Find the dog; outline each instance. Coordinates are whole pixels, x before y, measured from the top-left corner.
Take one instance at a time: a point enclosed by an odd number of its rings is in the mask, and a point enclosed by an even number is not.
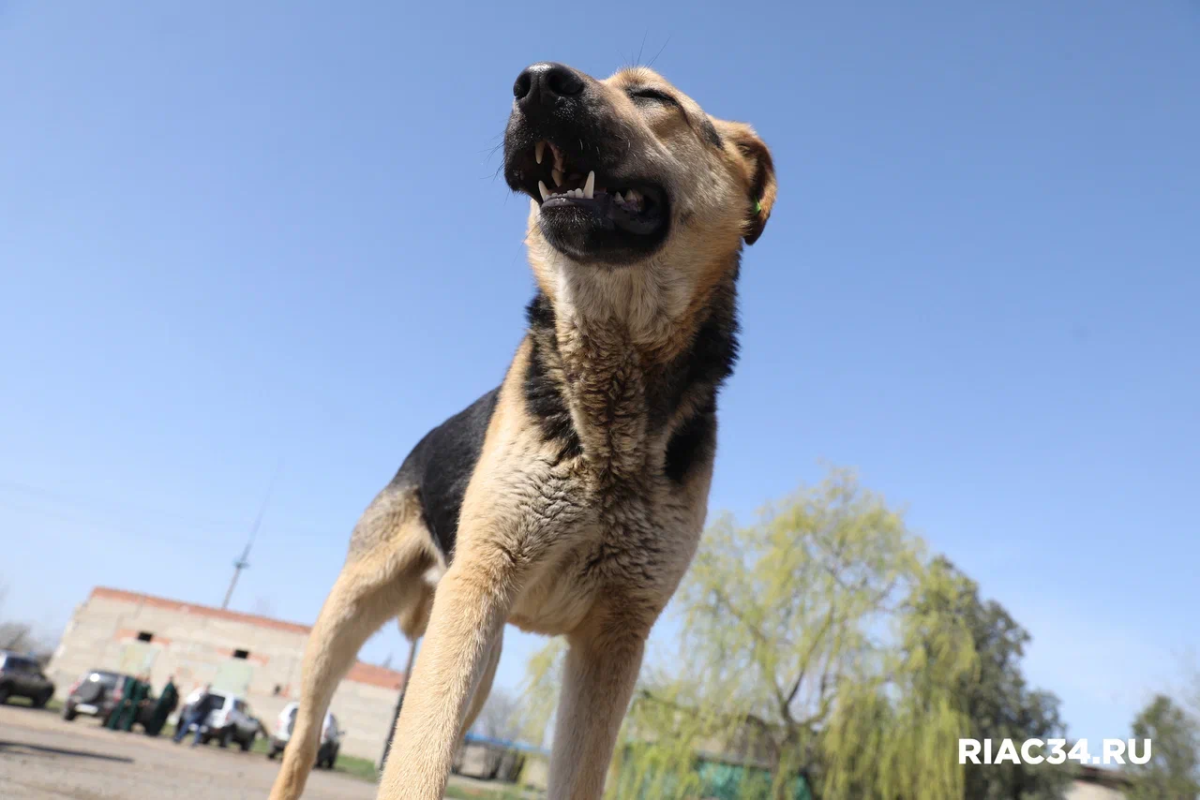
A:
[[[378,791],[387,800],[441,800],[456,750],[490,692],[506,622],[540,634],[566,636],[568,646],[549,775],[548,796],[554,800],[600,799],[619,729],[635,687],[647,637],[693,558],[705,521],[716,443],[718,390],[731,373],[737,352],[736,286],[742,248],[761,236],[777,195],[772,154],[749,125],[709,117],[698,104],[649,68],[630,67],[602,81],[558,63],[537,63],[519,73],[504,141],[504,176],[511,190],[531,197],[526,243],[538,290],[527,309],[528,327],[500,386],[423,437],[353,530],[347,558],[312,631],[303,660],[301,698],[294,731],[271,795],[272,800],[299,798],[315,758],[320,724],[335,688],[367,638],[393,617],[409,639],[423,638]]]

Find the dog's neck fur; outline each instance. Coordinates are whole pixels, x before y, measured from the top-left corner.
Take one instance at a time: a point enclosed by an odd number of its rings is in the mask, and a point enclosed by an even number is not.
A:
[[[697,296],[693,282],[671,278],[668,271],[630,268],[581,274],[573,269],[557,282],[553,295],[543,289],[528,307],[532,348],[525,392],[548,437],[562,441],[564,455],[577,454],[602,478],[620,481],[644,477],[648,471],[682,472],[688,463],[669,463],[678,433],[685,430],[695,431],[698,420],[706,437],[715,426],[716,393],[731,371],[736,354],[736,298],[737,254],[732,264],[721,270],[719,279]],[[687,462],[693,454],[675,453]]]

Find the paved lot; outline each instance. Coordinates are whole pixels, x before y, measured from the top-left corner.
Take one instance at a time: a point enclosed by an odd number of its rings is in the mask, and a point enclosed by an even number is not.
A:
[[[193,749],[162,739],[152,739],[141,734],[114,733],[99,727],[94,720],[81,718],[66,724],[57,714],[15,705],[0,706],[0,796],[5,800],[184,800],[265,800],[279,765],[261,754],[219,749],[214,746]],[[375,785],[344,775],[316,770],[309,781],[304,800],[374,800]]]

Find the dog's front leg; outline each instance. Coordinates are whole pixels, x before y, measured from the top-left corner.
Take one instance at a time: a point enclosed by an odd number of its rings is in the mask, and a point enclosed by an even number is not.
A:
[[[489,656],[496,648],[511,605],[513,571],[500,554],[484,556],[468,552],[459,553],[438,586],[428,627],[394,735],[394,747],[387,760],[378,795],[381,800],[442,800],[470,700],[487,667]]]
[[[551,759],[548,800],[599,800],[603,793],[606,775],[620,727],[635,686],[644,651],[645,637],[639,626],[610,623],[591,635],[576,634],[570,638]]]

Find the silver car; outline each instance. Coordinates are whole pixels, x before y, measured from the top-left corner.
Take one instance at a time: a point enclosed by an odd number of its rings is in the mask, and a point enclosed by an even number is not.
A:
[[[322,727],[316,763],[317,768],[333,769],[340,749],[341,740],[346,731],[340,730],[335,716],[327,711]],[[271,737],[267,755],[269,759],[274,759],[284,750],[290,740],[298,709],[298,703],[293,701],[284,707],[279,716],[274,733]]]

